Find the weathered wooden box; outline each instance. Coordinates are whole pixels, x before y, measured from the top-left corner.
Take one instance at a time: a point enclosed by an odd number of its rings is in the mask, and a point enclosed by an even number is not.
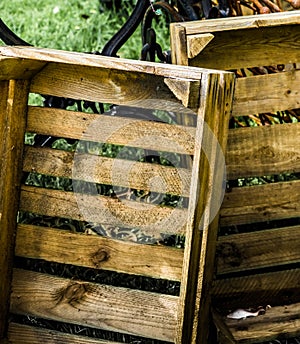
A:
[[[172,43],[173,63],[185,65],[234,71],[238,77],[235,85],[231,125],[228,136],[226,163],[229,184],[220,213],[220,229],[217,247],[217,272],[213,290],[213,301],[215,309],[215,321],[223,336],[223,342],[255,343],[300,334],[300,182],[299,178],[300,164],[299,136],[300,132],[300,64],[300,11],[293,11],[286,13],[212,20],[208,21],[172,24]],[[272,308],[263,316],[242,320],[230,320],[223,316],[236,309],[272,305]]]
[[[0,47],[0,154],[1,158],[0,191],[0,333],[2,342],[25,344],[44,343],[108,343],[123,341],[140,343],[154,339],[158,342],[197,343],[207,341],[209,318],[210,293],[218,225],[217,215],[224,188],[224,158],[222,152],[226,144],[234,82],[233,73],[178,66],[171,66],[42,49],[18,47]],[[84,107],[94,108],[93,101],[105,104],[118,104],[102,115],[85,111]],[[171,240],[185,236],[185,249],[156,244]],[[44,96],[46,106],[36,106],[32,94]],[[77,109],[61,109],[62,104],[77,105]],[[28,143],[24,145],[25,133]],[[90,339],[88,334],[97,334]]]

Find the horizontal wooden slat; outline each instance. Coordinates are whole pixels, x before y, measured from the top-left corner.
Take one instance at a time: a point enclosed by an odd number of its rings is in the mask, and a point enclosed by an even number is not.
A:
[[[53,261],[64,264],[68,264],[92,268],[108,270],[124,273],[134,274],[179,281],[181,277],[183,254],[182,250],[164,246],[146,245],[109,239],[104,237],[93,235],[78,234],[67,231],[29,225],[19,224],[17,234],[15,253],[18,256],[29,258],[42,259],[49,261]]]
[[[272,266],[288,264],[299,262],[300,264],[300,226],[296,226],[292,227],[280,228],[277,229],[238,234],[219,237],[217,247],[217,260],[218,274],[263,268]]]
[[[14,271],[11,300],[11,312],[18,314],[26,314],[39,317],[107,330],[169,341],[173,341],[176,322],[177,297],[115,287],[65,279],[29,271],[15,269]]]
[[[229,130],[228,142],[226,154],[226,161],[227,175],[228,179],[234,179],[243,177],[260,176],[270,175],[290,172],[291,173],[300,171],[300,152],[298,145],[300,134],[300,123],[294,123],[292,124],[285,124],[269,126],[265,126],[252,128],[242,128]]]
[[[272,14],[265,14],[262,16],[240,16],[227,18],[217,19],[213,19],[206,23],[203,23],[203,21],[197,21],[180,23],[186,28],[186,34],[189,35],[200,33],[210,32],[242,30],[246,30],[252,28],[260,28],[278,26],[282,26],[294,24],[299,24],[300,11],[293,11],[289,12],[285,12]]]
[[[294,337],[300,334],[300,303],[290,304],[292,305],[279,306],[268,309],[266,313],[257,317],[244,319],[239,321],[230,319],[226,319],[226,323],[234,338],[239,344],[246,343],[248,344],[274,340],[277,338],[287,337]]]
[[[65,138],[69,138],[121,145],[126,145],[141,148],[160,151],[164,151],[194,155],[195,128],[133,119],[120,117],[101,115],[96,115],[57,109],[36,107],[29,107],[28,112],[28,116],[27,131],[30,132]]]
[[[46,62],[36,61],[29,61],[18,59],[18,65],[13,57],[4,57],[0,56],[0,62],[1,66],[0,75],[0,80],[19,79],[28,79],[30,78],[45,66]]]
[[[171,78],[184,78],[190,81],[193,77],[197,80],[200,80],[202,75],[213,72],[216,73],[220,73],[220,71],[212,70],[208,71],[203,69],[195,68],[188,68],[181,66],[166,64],[160,64],[147,61],[134,60],[130,60],[122,58],[109,57],[82,53],[50,49],[30,47],[26,47],[0,46],[0,56],[13,57],[25,60],[36,61],[52,62],[71,65],[94,67],[98,69],[101,74],[101,69],[118,70],[125,72],[143,73],[152,75],[163,76]]]
[[[233,116],[251,115],[251,114],[281,111],[281,110],[296,109],[300,107],[300,86],[300,70],[294,70],[273,74],[239,78],[236,80],[236,84],[233,107],[232,112]],[[300,51],[300,47],[296,48]]]
[[[92,67],[54,63],[50,63],[32,79],[30,91],[36,93],[83,100],[123,105],[132,105],[145,108],[149,108],[180,112],[186,110],[180,102],[176,98],[164,82],[164,78],[153,75],[105,69],[101,70]]]
[[[143,163],[122,159],[116,159],[92,155],[77,153],[57,150],[46,148],[35,148],[27,145],[25,152],[23,167],[24,171],[66,178],[81,180],[94,183],[127,187],[135,189],[163,193],[167,193],[189,197],[189,192],[191,173],[188,169],[170,167],[147,163]]]
[[[93,338],[89,338],[85,336],[80,336],[72,334],[62,333],[57,331],[34,327],[19,324],[15,323],[9,323],[8,335],[9,343],[14,344],[41,344],[39,343],[48,344],[111,344],[120,344],[120,343],[104,340]]]
[[[282,26],[266,26],[262,28],[259,25],[259,21],[253,26],[249,28],[238,30],[235,29],[233,20],[231,30],[224,31],[220,26],[220,31],[210,31],[206,24],[202,22],[204,34],[212,33],[214,37],[200,53],[190,60],[189,66],[197,66],[203,68],[214,68],[222,70],[231,70],[241,68],[293,63],[300,60],[300,51],[299,37],[300,33],[299,18],[298,13],[298,23],[285,25],[283,31]],[[203,39],[200,30],[194,35],[187,34],[187,38],[190,46],[201,45]],[[179,23],[182,27],[186,28],[186,26]],[[196,24],[195,27],[200,28]]]
[[[123,200],[111,197],[74,193],[35,187],[23,186],[21,194],[20,210],[49,216],[67,218],[113,226],[141,228],[143,233],[159,238],[161,233],[169,233],[175,234],[184,233],[187,216],[187,210],[160,206],[143,202],[138,202]]]
[[[213,297],[213,302],[218,309],[222,312],[231,311],[237,308],[245,308],[262,306],[269,304],[272,306],[288,304],[295,302],[299,302],[300,272],[299,267],[298,269],[278,271],[261,274],[248,275],[240,277],[235,277],[215,280],[212,291]]]
[[[221,225],[223,226],[243,224],[288,218],[299,217],[300,211],[300,181],[293,181],[291,182],[284,182],[246,187],[239,187],[229,190],[225,195],[220,213],[221,217]]]

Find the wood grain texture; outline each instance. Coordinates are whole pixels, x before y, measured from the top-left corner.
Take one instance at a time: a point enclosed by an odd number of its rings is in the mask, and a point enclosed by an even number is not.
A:
[[[23,325],[15,323],[10,323],[8,331],[8,335],[9,343],[14,344],[38,344],[42,343],[47,344],[107,344],[120,344],[120,343],[104,340],[71,334],[64,333],[52,330],[45,329]]]
[[[26,120],[26,109],[29,86],[28,81],[18,80],[19,81],[0,82],[0,154],[1,158],[0,183],[0,274],[1,277],[0,282],[0,338],[4,338],[6,327],[11,283],[11,271],[13,263],[13,255],[19,196],[21,178],[23,146]]]
[[[273,74],[250,77],[238,78],[236,81],[236,86],[234,98],[233,108],[232,112],[233,116],[239,116],[264,113],[296,109],[300,107],[300,70],[295,70],[291,71],[283,72]],[[300,61],[300,55],[298,59]]]
[[[209,23],[198,21],[171,24],[171,47],[181,46],[173,51],[172,61],[179,64],[207,68],[214,68],[224,70],[259,66],[264,65],[281,64],[296,62],[299,60],[299,43],[300,28],[299,23],[300,11],[294,11],[292,12],[277,13],[261,16],[247,16],[232,18],[210,20]],[[203,45],[203,41],[207,40],[207,34],[213,34],[214,38],[208,45]],[[177,32],[185,32],[185,43],[183,38],[178,38]]]
[[[294,123],[292,124],[285,124],[269,126],[265,126],[252,128],[242,128],[229,130],[228,139],[228,143],[226,153],[226,164],[228,179],[232,179],[259,176],[264,176],[285,173],[294,173],[300,171],[300,151],[298,148],[298,144],[300,133],[300,123]]]
[[[213,293],[213,303],[222,313],[232,311],[238,308],[258,307],[264,305],[277,306],[299,302],[299,292],[300,270],[299,268],[297,269],[285,270],[251,275],[247,275],[239,277],[230,277],[223,279],[218,279],[214,281],[212,293]]]
[[[194,154],[194,147],[195,128],[148,121],[129,118],[89,114],[56,109],[35,107],[29,107],[28,116],[27,131],[30,132],[66,138],[80,139],[84,141],[91,141],[108,143],[120,145],[124,145],[159,151],[165,151],[186,154]]]
[[[197,56],[190,61],[189,65],[194,66],[198,66],[204,68],[214,68],[222,70],[229,70],[241,68],[270,65],[275,64],[284,64],[296,62],[300,60],[300,25],[285,25],[283,30],[283,26],[265,27],[251,28],[247,30],[238,30],[214,32],[214,38],[208,46]]]
[[[248,187],[234,188],[228,191],[225,195],[220,214],[221,218],[220,217],[221,226],[244,224],[289,218],[298,217],[300,210],[300,181],[294,181],[290,182],[284,182],[267,184]]]
[[[287,25],[299,24],[300,10],[296,11],[285,12],[279,13],[265,14],[262,16],[255,16],[251,15],[247,16],[240,16],[227,18],[213,19],[208,22],[198,21],[170,24],[173,25],[180,25],[184,27],[187,35],[191,35],[199,33],[214,32],[223,31],[242,30],[246,30],[252,28],[257,28],[257,29],[266,27],[281,26],[283,27]]]
[[[18,314],[26,314],[39,317],[107,330],[136,335],[168,341],[173,341],[176,321],[176,315],[177,297],[115,287],[65,279],[34,272],[14,269],[13,290],[11,300],[11,312]]]
[[[266,312],[266,314],[257,317],[244,319],[239,321],[228,319],[226,319],[226,323],[233,335],[237,343],[254,343],[264,341],[269,341],[284,337],[286,338],[290,337],[294,337],[300,334],[300,303],[296,303],[291,305],[273,307]]]
[[[30,92],[62,97],[122,105],[129,105],[144,108],[152,108],[171,111],[183,112],[187,110],[176,98],[164,82],[164,78],[156,75],[112,70],[108,69],[98,70],[92,67],[54,63],[50,63],[33,78],[31,84]]]
[[[184,233],[187,217],[187,210],[185,209],[166,207],[142,202],[126,201],[128,200],[103,196],[61,191],[35,187],[23,186],[22,188],[20,204],[20,210],[48,216],[65,218],[94,223],[99,223],[105,225],[135,228],[140,228],[143,233],[159,238],[161,233],[180,234]]]
[[[22,257],[40,259],[79,266],[98,269],[109,270],[123,273],[148,276],[155,278],[160,278],[179,281],[181,276],[183,253],[181,249],[177,249],[164,246],[145,245],[132,242],[120,241],[94,235],[79,234],[68,231],[30,225],[19,224],[17,233],[15,254]]]
[[[174,37],[173,41],[171,38],[171,54],[172,64],[186,66],[188,65],[188,60],[187,43],[186,32],[184,27],[180,25],[172,25],[171,23],[170,28],[171,37]]]
[[[218,238],[217,255],[217,270],[218,274],[229,273],[240,271],[246,271],[274,266],[280,267],[286,264],[290,264],[300,262],[300,226],[294,226],[269,230],[223,236]]]
[[[54,63],[79,66],[84,66],[101,69],[105,69],[126,72],[142,73],[170,78],[185,78],[190,80],[193,78],[197,80],[200,80],[203,73],[221,73],[217,70],[209,71],[198,68],[188,68],[176,65],[155,63],[147,61],[132,60],[121,58],[110,57],[74,52],[50,49],[31,47],[26,47],[0,46],[0,56],[7,57],[12,57],[16,58],[16,64],[18,64],[18,59],[20,58],[26,60],[48,62],[49,64]]]
[[[222,150],[226,145],[228,124],[232,100],[234,84],[233,75],[228,74],[223,76],[211,75],[206,79],[202,78],[201,101],[198,113],[199,117],[197,127],[196,142],[202,149],[195,150],[188,218],[181,285],[181,290],[178,319],[177,343],[203,343],[207,341],[210,299],[209,293],[214,267],[214,261],[217,232],[217,212],[212,215],[213,209],[222,190],[223,177],[222,172]]]
[[[86,154],[63,151],[46,148],[37,148],[26,146],[23,167],[23,171],[73,179],[82,180],[88,182],[127,187],[139,190],[144,190],[150,192],[167,193],[189,197],[189,191],[191,172],[187,169],[164,166],[156,164],[144,163],[122,159],[116,159]]]
[[[23,60],[19,58],[8,57],[4,57],[0,56],[0,80],[19,79],[29,79],[38,72],[44,67],[46,63],[39,61],[35,61]]]

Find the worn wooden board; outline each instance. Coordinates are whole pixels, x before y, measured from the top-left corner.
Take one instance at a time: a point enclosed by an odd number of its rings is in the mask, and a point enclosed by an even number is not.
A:
[[[274,266],[282,266],[286,264],[291,264],[300,262],[300,226],[289,227],[245,233],[219,237],[217,249],[217,270],[219,275],[225,273],[231,273],[241,271],[246,271]]]
[[[204,68],[213,68],[223,70],[278,64],[283,64],[297,62],[300,57],[299,41],[300,29],[299,23],[300,11],[293,11],[293,13],[288,12],[271,14],[262,16],[246,16],[234,18],[218,19],[211,20],[207,23],[202,21],[197,21],[182,23],[175,23],[171,24],[171,35],[172,59],[173,63],[192,66],[196,66]],[[184,37],[178,39],[178,33],[181,33]],[[209,38],[207,34],[212,34],[214,39]]]
[[[9,302],[11,271],[13,263],[13,253],[15,236],[16,222],[18,208],[22,166],[23,145],[26,120],[26,109],[29,86],[28,81],[15,81],[13,80],[0,82],[0,155],[1,159],[0,168],[0,271],[0,310],[0,338],[4,337],[6,327]]]
[[[50,49],[31,47],[26,47],[0,46],[0,56],[17,58],[15,63],[18,64],[18,59],[47,62],[49,64],[54,63],[58,63],[70,65],[94,67],[101,69],[106,69],[127,72],[142,73],[172,78],[184,78],[189,80],[193,79],[192,74],[196,80],[200,80],[203,73],[220,73],[219,71],[213,70],[208,71],[200,68],[185,68],[185,67],[168,64],[160,64],[147,61],[132,60],[121,58],[110,57],[74,52]]]
[[[99,223],[105,225],[129,228],[140,228],[143,233],[160,238],[160,233],[180,234],[184,233],[187,216],[187,209],[165,207],[144,202],[137,202],[105,196],[93,195],[61,191],[35,187],[23,186],[22,188],[20,204],[20,210],[48,216],[65,218],[94,223]]]
[[[53,136],[67,138],[81,139],[84,141],[91,141],[109,143],[120,145],[126,145],[141,148],[159,151],[165,151],[186,154],[194,154],[194,146],[195,128],[128,118],[101,115],[87,114],[57,109],[34,107],[29,107],[28,114],[27,131],[30,132]]]
[[[224,76],[212,75],[203,81],[200,100],[202,100],[198,115],[199,115],[196,137],[196,145],[202,143],[205,153],[201,149],[195,150],[194,163],[192,175],[191,193],[189,207],[189,214],[187,226],[182,278],[181,283],[181,290],[176,343],[203,343],[207,341],[210,299],[210,288],[213,275],[216,240],[218,227],[217,214],[212,215],[212,205],[216,206],[216,200],[221,197],[223,179],[222,170],[222,150],[226,147],[228,123],[230,114],[234,83],[234,78],[229,74]]]
[[[295,337],[300,334],[300,303],[297,303],[289,305],[279,306],[268,309],[266,313],[257,317],[244,319],[239,321],[235,320],[227,319],[225,321],[237,343],[255,343],[263,341],[269,341],[285,337]]]
[[[77,153],[74,157],[74,152],[69,152],[46,148],[36,148],[27,146],[25,152],[23,170],[27,172],[32,172],[54,176],[86,181],[88,182],[127,187],[135,189],[156,192],[165,194],[166,193],[188,197],[190,184],[191,173],[189,170],[181,168],[164,166],[156,164],[143,163],[132,160],[116,159],[99,156]]]
[[[272,74],[249,77],[239,78],[236,81],[236,85],[232,112],[233,116],[239,116],[288,110],[296,109],[300,107],[300,70],[294,70]]]
[[[22,257],[38,259],[91,268],[107,270],[130,274],[142,275],[156,278],[160,278],[179,281],[181,277],[183,250],[159,245],[146,245],[123,241],[114,240],[96,235],[92,235],[73,233],[69,231],[30,225],[19,224],[17,233],[15,254]]]
[[[300,133],[300,123],[294,123],[292,124],[285,124],[269,126],[265,126],[252,128],[241,128],[229,130],[228,139],[228,143],[226,153],[226,164],[228,179],[232,179],[257,176],[265,176],[283,173],[294,173],[300,171],[300,151],[298,148],[298,144]]]
[[[120,343],[104,340],[71,334],[64,333],[52,330],[28,326],[15,323],[10,323],[8,331],[8,335],[9,343],[14,344],[38,344],[42,343],[47,344],[108,344],[120,344]]]
[[[14,273],[11,300],[11,312],[18,314],[26,314],[39,317],[107,330],[136,335],[173,342],[176,320],[177,297],[115,287],[65,279],[34,272],[15,269]]]
[[[6,57],[0,56],[0,67],[1,65],[0,74],[0,80],[19,79],[28,79],[38,72],[44,67],[46,63],[41,61],[35,61],[23,60],[19,58],[18,59],[11,57]]]
[[[186,28],[186,34],[191,35],[199,33],[213,32],[224,31],[241,30],[245,30],[252,28],[257,28],[257,29],[266,27],[281,26],[283,27],[287,25],[299,24],[300,11],[283,12],[272,14],[265,14],[262,16],[241,16],[226,18],[217,19],[213,19],[207,22],[198,21],[179,23]]]
[[[234,188],[226,192],[220,213],[221,219],[220,217],[221,226],[233,225],[262,222],[287,218],[299,217],[300,209],[300,181],[296,181],[275,183],[246,187]]]
[[[213,295],[213,303],[222,313],[239,308],[244,308],[264,306],[268,304],[274,306],[289,304],[295,302],[299,302],[299,292],[300,268],[288,269],[280,271],[270,272],[258,274],[248,275],[237,277],[230,277],[215,280],[212,291]]]

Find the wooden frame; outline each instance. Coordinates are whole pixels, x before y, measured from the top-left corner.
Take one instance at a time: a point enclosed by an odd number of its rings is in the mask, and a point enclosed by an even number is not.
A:
[[[7,335],[11,343],[33,342],[33,336],[40,342],[49,343],[53,341],[72,343],[83,342],[78,337],[35,329],[11,322],[7,331],[8,313],[34,316],[141,336],[182,343],[202,342],[206,340],[210,301],[209,294],[212,279],[217,227],[216,213],[211,214],[211,204],[222,195],[223,177],[218,159],[225,148],[235,78],[232,73],[95,56],[77,53],[22,47],[0,47],[1,107],[1,147],[2,160],[0,197],[1,251],[5,253],[0,262],[1,280],[0,307],[1,339]],[[34,172],[68,178],[72,177],[71,165],[74,154],[64,151],[24,146],[23,139],[25,132],[79,139],[87,132],[86,140],[99,140],[99,133],[89,132],[90,125],[97,118],[92,114],[27,106],[28,92],[153,109],[176,111],[196,119],[196,126],[173,125],[137,120],[128,118],[99,115],[104,129],[125,128],[110,137],[110,143],[123,144],[129,136],[138,143],[139,137],[155,133],[163,138],[158,141],[144,139],[140,147],[153,150],[158,149],[194,155],[191,168],[187,165],[180,170],[184,183],[182,187],[175,187],[177,169],[157,166],[152,170],[163,174],[171,187],[170,192],[189,196],[189,205],[186,211],[178,209],[173,214],[175,221],[184,221],[181,230],[186,236],[185,252],[166,247],[142,245],[130,242],[123,243],[107,238],[85,235],[27,224],[16,224],[16,211],[25,211],[50,216],[72,217],[76,220],[86,220],[78,208],[78,199],[70,192],[21,185],[21,172]],[[18,268],[12,269],[13,254],[25,258],[40,259],[91,268],[181,281],[180,297],[145,292],[62,278]],[[122,208],[127,204],[103,197],[103,202],[114,211],[120,209],[125,218],[140,227],[149,217],[137,219]],[[144,179],[151,177],[147,165],[137,164],[134,181],[136,188],[145,187]],[[102,158],[97,160],[100,165],[106,164],[106,169],[90,180],[107,184],[107,175],[112,169],[111,161]],[[171,211],[162,206],[156,214],[159,218],[167,216]],[[79,154],[76,161],[82,169],[86,164],[85,156]],[[86,199],[90,208],[95,207],[95,197],[90,196]],[[172,225],[165,221],[165,227],[171,233],[176,222]],[[84,339],[88,343],[107,343],[100,340]],[[159,183],[154,184],[154,191],[163,191]],[[167,143],[175,137],[177,141],[173,148]],[[123,186],[122,174],[116,181]],[[109,221],[102,214],[101,221]],[[89,178],[86,172],[83,178]],[[150,212],[149,219],[154,219]]]
[[[219,236],[217,246],[217,275],[213,289],[213,301],[217,311],[213,311],[214,321],[220,332],[221,343],[252,343],[271,340],[281,335],[294,336],[299,334],[299,249],[299,224],[288,226],[291,220],[299,218],[300,184],[298,180],[245,187],[233,187],[226,193],[220,213],[220,226],[232,228],[245,225],[252,226],[252,232]],[[298,37],[300,33],[300,10],[274,14],[171,24],[172,62],[183,65],[228,70],[237,70],[244,68],[246,76],[236,79],[232,115],[236,117],[287,110],[299,109],[299,75],[300,51]],[[299,136],[300,122],[270,126],[252,127],[229,130],[226,157],[228,179],[234,180],[241,178],[267,176],[299,172],[297,140]],[[226,311],[242,308],[253,307],[268,304],[275,306],[264,317],[248,319],[242,321],[230,320],[225,317]],[[283,72],[254,76],[247,72],[248,67],[274,65],[287,64]],[[279,221],[286,220],[287,224],[280,227],[267,227],[263,230],[255,231],[260,223]]]

